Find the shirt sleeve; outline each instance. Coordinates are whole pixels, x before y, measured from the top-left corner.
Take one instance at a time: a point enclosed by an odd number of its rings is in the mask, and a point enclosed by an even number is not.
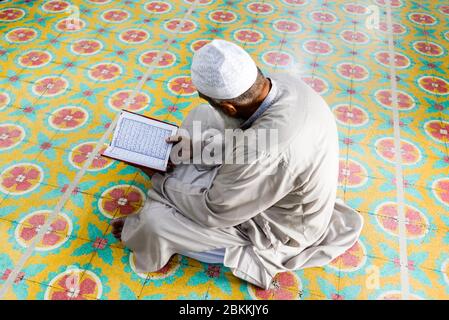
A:
[[[208,227],[228,227],[240,224],[252,218],[272,206],[292,190],[292,175],[287,173],[286,167],[282,161],[272,159],[268,157],[264,157],[249,164],[224,164],[219,170],[210,188],[205,188],[183,182],[176,178],[169,175],[164,176],[160,175],[153,177],[153,187],[175,206],[182,213],[198,223]]]

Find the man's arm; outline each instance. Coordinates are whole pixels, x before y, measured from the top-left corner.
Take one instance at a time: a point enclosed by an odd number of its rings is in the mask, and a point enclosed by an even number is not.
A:
[[[210,227],[224,227],[235,226],[248,220],[262,212],[276,203],[292,190],[294,184],[292,175],[287,173],[286,168],[279,164],[279,159],[271,159],[266,157],[249,164],[224,164],[218,172],[210,189],[200,187],[185,183],[169,175],[162,176],[157,174],[153,176],[153,187],[167,199],[181,212],[198,223]]]

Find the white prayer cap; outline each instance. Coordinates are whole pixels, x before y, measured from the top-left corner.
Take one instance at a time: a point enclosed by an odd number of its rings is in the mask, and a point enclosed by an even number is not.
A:
[[[234,43],[219,39],[215,39],[195,52],[192,60],[191,71],[191,76],[192,82],[199,92],[209,97],[219,99],[230,99],[238,97],[245,92],[255,83],[258,73],[256,64],[249,54],[245,50]]]

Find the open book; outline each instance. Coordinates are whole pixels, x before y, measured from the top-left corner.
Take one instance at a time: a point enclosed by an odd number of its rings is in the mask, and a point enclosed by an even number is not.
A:
[[[177,133],[178,126],[164,122],[148,117],[125,110],[122,110],[110,144],[102,155],[111,158],[161,171],[166,171],[172,144],[167,143],[164,139]]]

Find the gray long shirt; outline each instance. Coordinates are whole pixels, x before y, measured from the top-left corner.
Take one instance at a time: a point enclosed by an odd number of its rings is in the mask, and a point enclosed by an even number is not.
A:
[[[272,77],[278,88],[277,96],[274,103],[251,125],[250,129],[277,129],[279,141],[277,148],[267,147],[254,162],[243,164],[223,164],[217,172],[210,188],[199,187],[185,183],[169,175],[154,175],[153,180],[154,192],[159,194],[155,199],[160,200],[160,195],[186,216],[201,225],[212,228],[235,226],[246,234],[256,248],[263,265],[273,273],[286,269],[298,269],[308,266],[323,265],[353,245],[359,235],[362,225],[361,217],[352,209],[342,203],[336,203],[339,158],[338,135],[336,124],[332,113],[325,101],[299,78],[284,74]],[[236,146],[236,152],[243,148],[243,144]],[[335,241],[335,245],[329,241]]]

